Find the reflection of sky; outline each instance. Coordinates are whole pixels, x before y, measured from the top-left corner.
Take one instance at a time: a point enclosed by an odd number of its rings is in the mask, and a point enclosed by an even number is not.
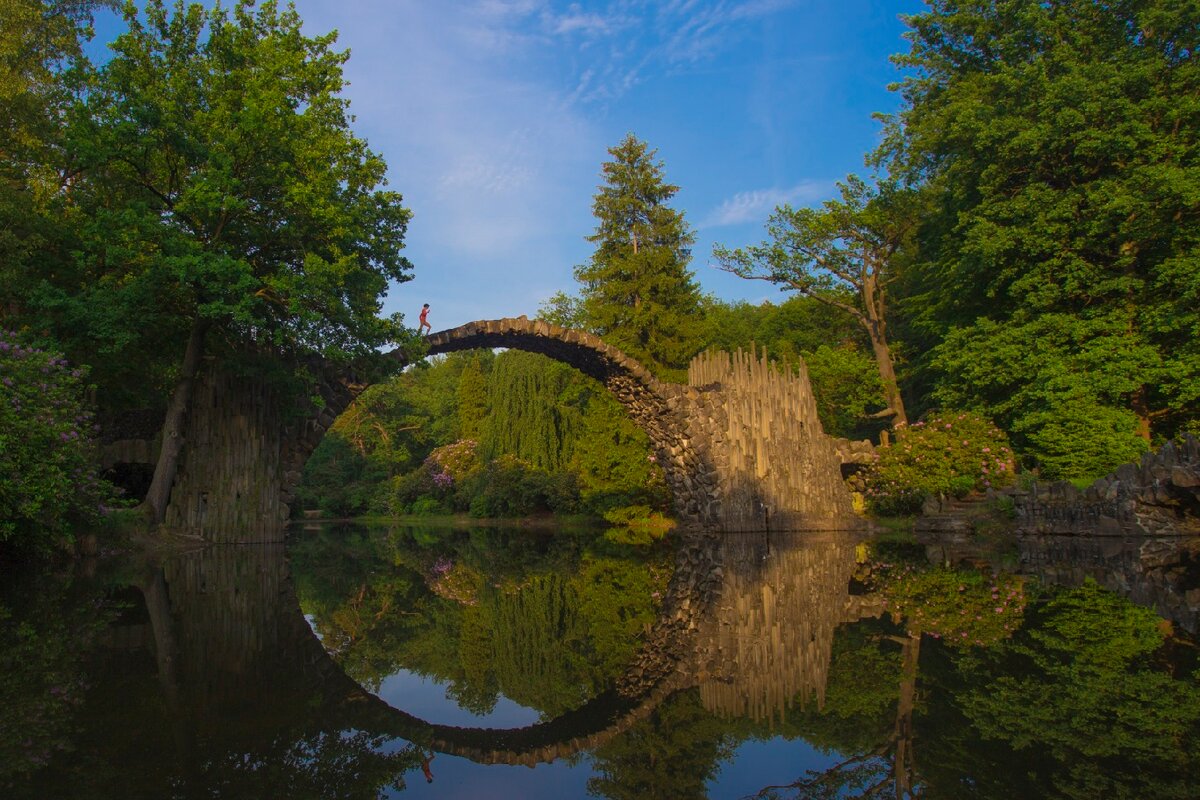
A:
[[[430,723],[468,727],[520,728],[536,723],[538,719],[538,712],[520,705],[501,695],[491,713],[481,716],[460,707],[446,692],[447,684],[405,670],[401,670],[384,679],[377,695],[394,708],[399,709]]]
[[[435,781],[428,784],[418,769],[405,775],[407,787],[403,793],[388,793],[388,797],[430,797],[481,800],[488,798],[517,798],[533,800],[587,797],[586,782],[594,773],[587,758],[574,764],[561,760],[551,764],[539,764],[535,767],[477,764],[466,759],[446,754],[436,754],[429,765]],[[501,695],[491,713],[480,716],[462,708],[446,694],[446,684],[402,669],[382,681],[378,696],[390,705],[432,723],[469,727],[520,728],[538,722],[538,712],[520,705]]]
[[[719,773],[708,783],[708,797],[714,800],[729,798],[740,798],[755,794],[767,785],[783,786],[805,777],[806,770],[826,770],[846,758],[836,753],[822,754],[802,739],[788,740],[777,737],[769,740],[748,740],[736,749],[731,761],[722,763]]]

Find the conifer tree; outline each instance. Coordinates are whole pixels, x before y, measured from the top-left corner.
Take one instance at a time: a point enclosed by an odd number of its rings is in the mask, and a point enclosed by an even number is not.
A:
[[[667,205],[679,188],[665,181],[662,165],[645,143],[630,134],[618,145],[608,151],[614,158],[602,165],[603,183],[594,197],[593,212],[598,222],[595,234],[587,239],[597,245],[589,263],[576,268],[575,275],[582,284],[583,315],[590,330],[660,374],[684,369],[700,347],[702,338],[701,293],[688,267],[694,238],[681,213]]]

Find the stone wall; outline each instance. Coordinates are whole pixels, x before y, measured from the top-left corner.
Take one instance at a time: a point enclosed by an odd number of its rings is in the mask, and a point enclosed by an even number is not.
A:
[[[1146,453],[1140,462],[1126,464],[1082,491],[1069,482],[1036,483],[1026,491],[1010,491],[1014,501],[1018,529],[1025,533],[1124,535],[1152,536],[1200,535],[1200,441],[1188,434],[1183,439],[1167,443],[1157,451]]]

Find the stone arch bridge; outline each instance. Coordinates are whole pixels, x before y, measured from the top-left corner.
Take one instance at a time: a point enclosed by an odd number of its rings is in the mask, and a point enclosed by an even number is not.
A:
[[[522,317],[469,323],[428,337],[428,356],[476,348],[508,348],[536,352],[566,363],[601,382],[647,433],[675,500],[676,512],[684,523],[728,530],[847,528],[860,524],[841,476],[843,446],[822,431],[804,364],[797,374],[784,373],[754,354],[703,353],[692,362],[687,385],[659,381],[643,366],[594,335]],[[266,385],[211,369],[198,386],[186,429],[184,452],[167,509],[165,525],[216,541],[279,540],[304,464],[331,425],[366,386],[354,376],[318,364],[323,405],[301,419],[286,416]]]

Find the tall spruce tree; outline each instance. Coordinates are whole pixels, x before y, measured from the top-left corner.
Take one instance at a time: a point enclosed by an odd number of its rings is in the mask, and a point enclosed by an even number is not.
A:
[[[589,328],[657,373],[667,374],[683,370],[702,345],[701,291],[687,267],[694,238],[681,213],[667,205],[679,188],[665,181],[662,165],[645,143],[629,133],[620,144],[608,150],[613,159],[602,165],[603,182],[594,198],[593,211],[598,223],[595,234],[587,239],[597,245],[589,263],[576,268],[575,275],[582,284],[583,315]]]

